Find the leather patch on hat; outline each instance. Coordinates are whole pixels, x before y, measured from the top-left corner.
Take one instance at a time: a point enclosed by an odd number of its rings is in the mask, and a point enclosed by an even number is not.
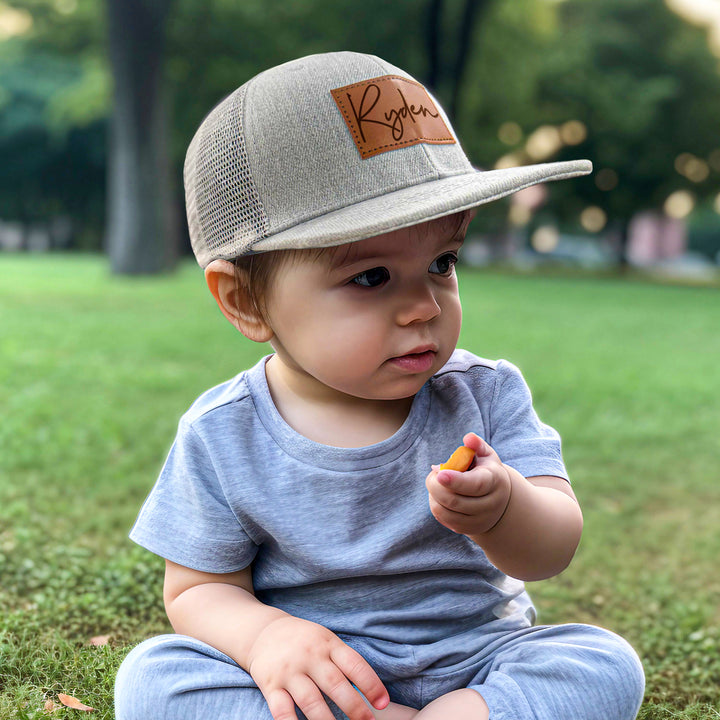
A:
[[[452,144],[456,143],[434,102],[426,90],[421,84],[400,76],[386,75],[338,88],[330,91],[339,108],[363,159],[389,151],[419,143],[440,144]]]

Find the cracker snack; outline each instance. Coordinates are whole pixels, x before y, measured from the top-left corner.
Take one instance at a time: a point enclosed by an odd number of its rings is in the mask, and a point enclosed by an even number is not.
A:
[[[463,472],[467,470],[475,457],[475,451],[465,446],[459,446],[452,454],[448,460],[440,465],[440,470],[446,470],[444,469],[459,471]]]

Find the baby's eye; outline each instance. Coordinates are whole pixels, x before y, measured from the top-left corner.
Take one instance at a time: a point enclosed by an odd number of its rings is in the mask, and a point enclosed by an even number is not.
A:
[[[453,269],[458,260],[457,256],[453,253],[446,253],[435,260],[430,266],[429,271],[431,273],[443,275],[449,275]]]
[[[389,271],[383,267],[376,267],[361,273],[354,277],[350,282],[363,287],[378,287],[388,281],[390,277]]]

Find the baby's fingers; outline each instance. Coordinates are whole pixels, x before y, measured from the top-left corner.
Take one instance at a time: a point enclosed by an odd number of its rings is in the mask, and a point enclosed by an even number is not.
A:
[[[450,470],[440,470],[437,475],[437,482],[442,488],[435,491],[436,499],[442,504],[451,509],[461,509],[454,504],[462,505],[465,498],[481,498],[494,490],[493,473],[487,468],[477,467],[464,473]],[[447,505],[442,498],[451,499],[454,505]]]
[[[334,716],[328,705],[321,689],[329,695],[329,691],[323,688],[308,676],[298,676],[288,688],[294,702],[308,720],[334,720]]]
[[[374,720],[373,713],[357,690],[336,667],[332,677],[317,680],[317,685],[323,692],[342,712],[349,720]],[[310,714],[313,708],[306,709],[301,706],[308,720],[315,720],[314,716]]]
[[[297,715],[295,711],[295,703],[291,695],[285,689],[277,689],[268,693],[264,693],[267,704],[271,714],[274,720],[297,720]]]
[[[500,462],[500,459],[495,451],[486,441],[476,434],[471,432],[466,434],[463,438],[463,442],[465,446],[475,451],[475,453],[478,459],[486,458]]]
[[[360,654],[345,644],[335,646],[331,653],[331,659],[342,672],[359,690],[376,709],[383,709],[389,704],[389,695],[381,680],[372,668]],[[353,691],[355,695],[361,702],[367,708],[357,692]]]

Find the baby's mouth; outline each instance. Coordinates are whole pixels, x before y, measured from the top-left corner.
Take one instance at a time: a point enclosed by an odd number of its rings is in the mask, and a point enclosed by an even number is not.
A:
[[[392,358],[389,362],[400,369],[412,373],[420,373],[427,372],[433,365],[437,353],[436,350],[430,348],[412,352]]]

